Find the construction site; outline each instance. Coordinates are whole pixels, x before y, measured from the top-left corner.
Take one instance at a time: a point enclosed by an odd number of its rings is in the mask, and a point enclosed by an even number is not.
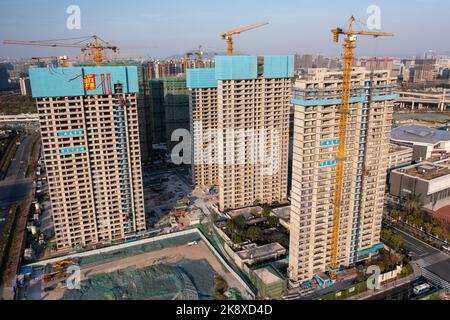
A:
[[[160,300],[164,299],[175,300],[206,300],[217,299],[219,295],[232,299],[252,299],[252,292],[239,277],[227,265],[196,229],[186,231],[92,251],[40,262],[22,267],[18,278],[16,291],[21,299],[38,300]],[[79,287],[70,283],[79,270]],[[222,292],[217,291],[220,285]]]

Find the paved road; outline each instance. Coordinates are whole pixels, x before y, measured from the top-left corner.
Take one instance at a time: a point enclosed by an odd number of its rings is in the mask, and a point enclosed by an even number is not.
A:
[[[416,265],[418,268],[425,269],[431,272],[436,275],[440,279],[450,283],[450,256],[431,246],[423,242],[400,230],[396,229],[396,233],[403,239],[405,247],[412,252],[412,264]]]
[[[412,259],[413,261],[421,259],[427,256],[435,254],[440,252],[439,250],[427,244],[400,230],[395,229],[395,233],[400,236],[403,240],[404,245],[412,254]]]
[[[425,278],[420,278],[413,281],[383,292],[370,297],[366,300],[415,300],[422,297],[427,295],[438,290],[433,287],[430,291],[420,296],[416,296],[413,292],[413,288],[416,286],[427,282]]]
[[[18,148],[14,157],[8,169],[7,175],[4,180],[0,181],[0,238],[2,235],[5,222],[3,219],[5,219],[11,206],[16,203],[20,203],[27,198],[33,187],[32,179],[28,178],[25,178],[26,172],[28,167],[30,154],[29,153],[31,143],[35,137],[35,133],[31,134],[27,134]]]
[[[25,177],[28,165],[30,154],[29,155],[30,150],[30,146],[33,140],[37,136],[30,134],[26,134],[25,138],[21,139],[22,141],[17,150],[15,156],[11,162],[6,176],[4,180],[8,181],[21,179]]]

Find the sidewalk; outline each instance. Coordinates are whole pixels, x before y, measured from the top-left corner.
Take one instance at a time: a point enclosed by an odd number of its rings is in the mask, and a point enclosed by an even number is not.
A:
[[[417,278],[417,276],[414,272],[410,275],[405,277],[386,284],[385,285],[381,285],[380,289],[374,290],[368,290],[357,295],[348,298],[345,300],[363,300],[396,287],[400,286],[409,282],[410,282],[416,278]]]

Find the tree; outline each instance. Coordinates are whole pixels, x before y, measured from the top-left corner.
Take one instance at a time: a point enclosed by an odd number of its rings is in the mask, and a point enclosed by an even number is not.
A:
[[[420,200],[421,195],[412,194],[407,200],[405,206],[409,214],[413,214],[421,211],[421,209],[423,205],[421,199]]]
[[[241,229],[245,227],[245,218],[242,216],[238,216],[231,219],[227,220],[226,225],[227,229],[228,229],[233,233],[238,233],[240,230]]]
[[[384,229],[381,232],[381,237],[384,241],[389,242],[393,235],[393,234],[390,230]]]
[[[230,219],[226,221],[226,229],[230,230],[230,232],[234,234],[237,230],[237,226],[234,220],[232,219]]]
[[[246,224],[246,220],[245,220],[244,216],[240,215],[240,216],[235,217],[232,219],[238,227],[243,228],[244,228]]]
[[[443,231],[441,227],[439,226],[435,226],[432,228],[432,232],[436,237],[440,238],[443,238]]]
[[[430,223],[425,223],[424,225],[424,229],[426,233],[430,234],[432,231],[433,225]]]
[[[261,229],[260,228],[256,226],[251,226],[247,231],[247,237],[252,241],[257,241],[261,239],[262,239],[263,234]]]
[[[232,233],[231,238],[232,242],[238,244],[243,242],[243,240],[241,236],[235,233]]]
[[[400,236],[396,235],[393,235],[391,238],[391,244],[393,247],[393,249],[397,250],[401,248],[403,244],[403,240]]]
[[[262,211],[262,216],[268,218],[271,214],[271,209],[267,207],[265,207]]]
[[[278,218],[274,216],[271,216],[267,217],[267,222],[270,227],[275,227],[278,223]]]
[[[399,213],[397,209],[393,208],[390,213],[390,214],[392,218],[397,219],[399,218]]]

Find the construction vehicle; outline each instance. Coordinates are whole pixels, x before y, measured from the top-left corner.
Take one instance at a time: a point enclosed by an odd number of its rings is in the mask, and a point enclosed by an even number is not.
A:
[[[244,32],[258,28],[263,26],[269,24],[269,22],[262,22],[264,23],[259,23],[240,28],[235,29],[231,30],[226,33],[222,34],[222,39],[227,41],[227,55],[233,55],[234,53],[234,49],[233,44],[234,46],[233,36],[241,33]]]
[[[67,267],[69,265],[77,265],[77,263],[69,260],[63,260],[61,261],[60,261],[52,265],[53,268],[55,269],[59,269]]]
[[[52,272],[45,275],[43,277],[44,282],[48,282],[47,283],[55,280],[59,280],[64,279],[68,276],[67,272],[63,271],[54,271],[56,272]]]
[[[355,19],[352,15],[349,20],[349,26],[347,32],[340,28],[331,30],[334,42],[339,42],[339,35],[345,35],[343,47],[343,69],[342,92],[342,98],[339,110],[339,139],[336,169],[335,189],[333,202],[334,206],[332,231],[331,252],[331,262],[329,275],[332,280],[336,278],[336,273],[338,269],[338,254],[339,240],[340,214],[342,203],[343,180],[346,142],[347,118],[350,112],[349,107],[351,73],[353,64],[355,43],[358,35],[364,35],[376,37],[385,36],[393,36],[393,33],[379,32],[359,31],[353,30],[353,25]]]
[[[103,40],[94,34],[93,36],[81,38],[60,39],[56,41],[77,40],[82,40],[75,43],[70,43],[47,41],[30,41],[8,40],[4,40],[2,44],[26,45],[39,46],[57,47],[74,48],[79,48],[86,58],[91,61],[95,62],[96,66],[101,66],[103,59],[104,51],[109,50],[115,53],[120,49],[116,45],[112,45],[108,42]]]

